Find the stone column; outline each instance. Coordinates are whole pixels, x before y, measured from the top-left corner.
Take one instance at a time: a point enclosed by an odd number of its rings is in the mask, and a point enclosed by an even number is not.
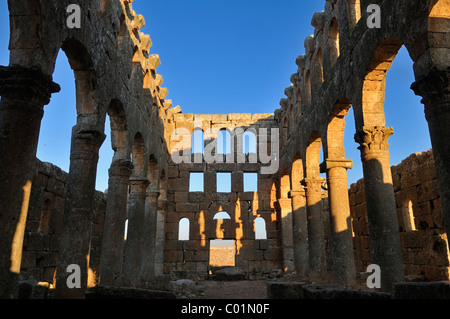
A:
[[[293,238],[293,231],[292,224],[293,226],[292,213],[292,206],[291,199],[278,199],[278,203],[280,207],[281,219],[281,235],[283,266],[283,270],[286,272],[292,272],[294,269],[294,261]]]
[[[345,285],[351,287],[355,285],[356,274],[354,258],[353,242],[348,191],[347,169],[351,169],[353,166],[352,160],[348,159],[327,159],[321,166],[321,171],[327,173],[328,190],[330,210],[330,227],[331,239],[332,257],[334,280],[337,284]]]
[[[123,278],[125,284],[134,287],[138,287],[140,284],[142,258],[143,240],[143,231],[144,231],[146,190],[149,183],[148,179],[132,178],[130,182],[129,207],[128,212],[128,227],[127,238],[125,246]]]
[[[60,240],[55,296],[59,299],[63,298],[74,299],[81,299],[85,297],[85,292],[87,285],[88,274],[91,230],[94,204],[95,187],[98,157],[98,151],[105,138],[103,133],[95,130],[83,128],[76,125],[72,131],[72,140],[70,158],[70,164],[67,191],[65,202],[63,221]],[[76,265],[80,267],[81,288],[70,288],[67,284],[69,277],[73,272],[67,272],[69,265]]]
[[[52,93],[59,92],[60,88],[57,84],[53,82],[51,76],[43,74],[39,68],[26,68],[18,66],[4,67],[0,65],[0,168],[0,200],[2,207],[0,215],[0,223],[2,231],[0,233],[0,298],[9,298],[17,293],[17,275],[20,271],[22,252],[22,246],[32,181],[35,173],[35,160],[44,105],[48,104]]]
[[[404,281],[404,275],[402,255],[398,223],[388,149],[388,139],[393,133],[393,129],[389,127],[379,126],[372,127],[363,127],[363,129],[355,134],[355,141],[360,144],[361,157],[363,168],[370,239],[371,253],[373,263],[379,265],[381,269],[381,289],[385,291],[390,291],[394,282]]]
[[[449,128],[450,118],[450,87],[449,83],[450,73],[450,68],[443,70],[439,70],[433,68],[428,75],[420,78],[410,87],[414,90],[415,94],[423,97],[422,102],[425,107],[425,115],[428,123],[435,164],[437,175],[444,222],[447,234],[447,238],[450,238],[450,142],[450,132]]]
[[[108,190],[103,235],[100,272],[100,283],[104,286],[116,286],[120,284],[122,273],[124,249],[124,241],[125,223],[127,216],[127,203],[129,179],[132,173],[133,165],[129,160],[116,160],[111,165],[109,172]]]
[[[302,182],[306,191],[307,213],[307,217],[309,260],[309,272],[311,280],[315,282],[322,283],[327,281],[327,271],[326,258],[324,226],[322,218],[322,205],[321,188],[325,181],[324,178],[317,177],[313,178],[305,178]]]
[[[293,230],[294,265],[301,279],[307,278],[309,273],[308,268],[309,253],[308,250],[308,240],[307,217],[306,198],[305,191],[290,191],[289,195],[292,200],[292,208]]]
[[[155,260],[156,250],[155,244],[156,242],[156,230],[158,207],[158,198],[161,192],[157,191],[147,191],[147,195],[145,205],[144,225],[143,238],[142,263],[142,283],[144,284],[151,281],[155,276],[155,266],[156,258]]]

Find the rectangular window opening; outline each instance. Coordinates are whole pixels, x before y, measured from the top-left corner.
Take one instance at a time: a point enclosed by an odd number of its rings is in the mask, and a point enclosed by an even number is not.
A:
[[[217,190],[215,191],[222,193],[230,193],[231,191],[231,173],[217,173],[216,180]]]
[[[258,185],[258,173],[244,173],[244,179],[243,177],[244,183],[244,192],[257,192],[258,190],[257,183]]]
[[[204,192],[204,173],[190,173],[189,186],[189,192]]]

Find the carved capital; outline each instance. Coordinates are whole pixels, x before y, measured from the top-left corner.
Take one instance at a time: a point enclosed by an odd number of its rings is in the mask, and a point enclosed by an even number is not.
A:
[[[41,108],[50,102],[51,94],[59,92],[61,88],[58,84],[53,82],[51,75],[43,74],[41,70],[37,67],[28,68],[15,65],[8,67],[0,66],[0,95],[9,100],[13,100],[17,102],[21,102],[27,105],[35,106]]]
[[[425,110],[427,114],[427,108],[429,108],[428,112],[436,106],[438,106],[442,104],[446,105],[445,111],[447,112],[450,111],[449,103],[450,97],[450,89],[449,85],[450,73],[450,67],[443,70],[439,70],[434,66],[427,75],[421,77],[415,82],[411,85],[411,89],[413,90],[416,95],[422,96],[422,103],[426,106]]]
[[[305,178],[305,179],[301,181],[301,183],[307,191],[321,191],[321,189],[327,190],[326,179],[324,178]]]
[[[145,198],[146,196],[146,192],[147,188],[150,183],[148,179],[136,178],[130,178],[130,198],[135,198],[140,197]]]
[[[74,159],[78,159],[96,161],[98,160],[98,153],[101,146],[106,137],[106,135],[99,131],[80,128],[79,129],[76,125],[73,130],[72,142],[72,146],[70,156],[71,160]]]
[[[109,170],[109,174],[110,178],[122,178],[128,180],[131,175],[134,166],[132,162],[128,160],[117,160],[113,162],[112,163]]]
[[[364,155],[373,151],[387,151],[389,146],[388,139],[392,136],[394,132],[392,127],[377,126],[369,127],[364,126],[363,129],[355,134],[355,141],[361,145],[358,148]]]

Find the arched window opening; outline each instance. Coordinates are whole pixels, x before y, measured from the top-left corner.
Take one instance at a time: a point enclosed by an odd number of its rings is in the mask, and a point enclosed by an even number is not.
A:
[[[310,70],[308,70],[305,77],[305,104],[308,105],[311,103],[311,81]]]
[[[348,7],[347,8],[348,14],[349,28],[351,32],[353,29],[359,21],[361,17],[361,9],[360,0],[347,0]]]
[[[136,133],[132,147],[132,162],[134,166],[133,173],[134,176],[139,177],[143,176],[145,170],[144,166],[146,161],[144,160],[145,154],[145,146],[144,139],[141,133],[137,132],[139,133]]]
[[[256,135],[255,133],[250,131],[246,131],[243,135],[243,148],[244,154],[255,153],[257,153],[256,146],[257,142],[256,141]]]
[[[330,57],[330,66],[333,66],[335,63],[340,54],[339,37],[338,23],[336,19],[334,17],[331,21],[329,32],[329,37]]]
[[[50,199],[46,199],[43,204],[41,211],[40,221],[38,231],[39,233],[48,234],[49,230],[50,221],[51,215],[51,201]]]
[[[213,220],[226,219],[228,220],[229,218],[231,221],[231,218],[229,214],[227,212],[223,211],[222,212],[218,212],[214,217]]]
[[[193,132],[192,137],[192,147],[191,145],[192,150],[192,154],[203,154],[204,152],[204,133],[202,130],[198,129],[197,129]]]
[[[315,69],[316,81],[316,90],[320,90],[319,89],[323,82],[323,71],[322,54],[322,50],[323,49],[319,48],[316,55],[316,61],[315,65],[316,71]]]
[[[301,105],[302,100],[301,93],[301,89],[299,88],[297,88],[297,113],[296,120],[299,121],[300,121],[302,113],[302,103]]]
[[[220,154],[230,154],[231,152],[231,135],[229,131],[225,129],[222,129],[217,136],[217,153]]]
[[[295,123],[294,118],[295,120],[294,109],[294,108],[292,104],[290,105],[289,118],[289,134],[292,134],[294,130]]]
[[[255,223],[254,227],[255,233],[255,240],[263,240],[267,239],[266,223],[264,219],[265,218],[259,217],[255,219]]]
[[[181,241],[187,241],[189,240],[190,222],[188,218],[182,218],[179,222],[179,227],[178,240]]]

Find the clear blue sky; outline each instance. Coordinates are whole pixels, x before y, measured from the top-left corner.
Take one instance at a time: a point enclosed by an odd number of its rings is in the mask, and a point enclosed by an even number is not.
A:
[[[290,85],[290,75],[298,70],[295,61],[297,56],[304,53],[304,39],[314,31],[310,23],[313,13],[324,9],[325,0],[304,1],[298,0],[232,0],[228,1],[194,0],[134,0],[132,9],[145,17],[146,25],[141,31],[150,35],[153,43],[150,53],[160,55],[162,64],[156,71],[164,77],[163,87],[167,87],[174,106],[180,105],[184,113],[270,113],[279,107],[279,101],[284,95],[284,89]],[[393,127],[395,133],[390,139],[391,164],[396,164],[412,153],[430,148],[429,134],[420,100],[409,88],[414,79],[411,60],[403,47],[394,62],[387,78],[385,108],[387,125]],[[62,86],[61,93],[53,95],[51,103],[46,106],[39,143],[38,156],[41,160],[52,162],[68,172],[71,129],[76,122],[74,76],[62,51],[57,61],[54,80]],[[345,143],[347,158],[353,159],[354,167],[348,174],[350,183],[362,177],[360,154],[353,139],[354,131],[353,111],[348,115]],[[0,65],[8,65],[9,59],[8,45],[9,35],[7,0],[0,0]],[[103,190],[107,188],[108,170],[112,157],[108,125],[105,133],[109,136],[101,148],[96,189]]]

